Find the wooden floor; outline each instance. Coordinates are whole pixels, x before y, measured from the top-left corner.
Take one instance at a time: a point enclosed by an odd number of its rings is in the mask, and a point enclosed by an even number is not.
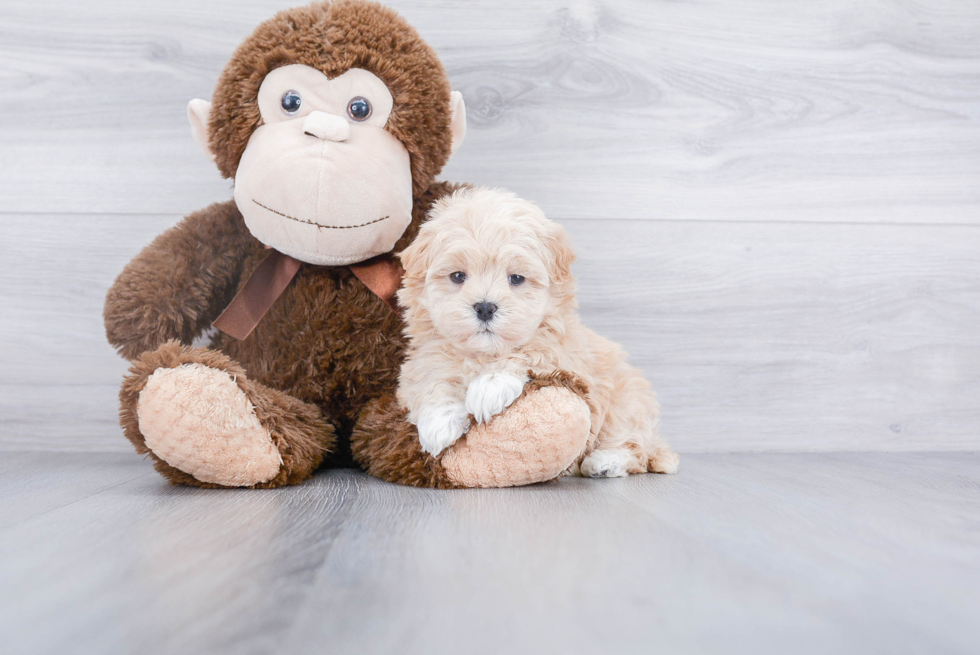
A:
[[[708,454],[686,456],[681,474],[601,481],[572,479],[521,489],[441,492],[391,486],[351,470],[326,471],[304,486],[272,491],[206,491],[168,486],[137,455],[24,453],[6,453],[0,461],[0,636],[6,653],[654,653],[976,653],[980,637],[980,453]]]

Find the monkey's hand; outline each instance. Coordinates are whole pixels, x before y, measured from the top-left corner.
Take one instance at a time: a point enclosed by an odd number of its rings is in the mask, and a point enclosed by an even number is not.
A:
[[[233,201],[213,205],[193,214],[159,236],[127,265],[107,293],[104,311],[104,321],[108,340],[125,357],[131,360],[173,338],[187,345],[207,327],[227,305],[240,277],[246,254],[258,245],[248,231]]]
[[[473,415],[477,423],[486,423],[513,403],[523,392],[525,384],[530,380],[527,376],[519,377],[509,373],[500,372],[485,374],[474,379],[468,386],[465,404],[466,410]]]

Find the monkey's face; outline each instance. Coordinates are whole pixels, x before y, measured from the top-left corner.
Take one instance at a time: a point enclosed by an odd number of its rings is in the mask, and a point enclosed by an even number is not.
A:
[[[331,80],[312,67],[296,64],[276,69],[264,78],[257,99],[263,123],[252,133],[235,176],[235,200],[251,233],[261,242],[295,258],[312,264],[337,265],[356,263],[391,250],[411,220],[413,203],[410,158],[404,145],[384,129],[393,106],[392,94],[380,79],[364,69],[351,69]]]
[[[461,94],[453,91],[436,54],[399,15],[378,3],[359,0],[332,0],[281,12],[261,25],[239,46],[215,87],[214,104],[197,98],[188,105],[192,132],[199,146],[215,163],[224,177],[235,180],[235,200],[249,230],[259,241],[297,259],[317,265],[350,265],[392,250],[411,224],[414,197],[424,193],[466,135],[465,108]]]

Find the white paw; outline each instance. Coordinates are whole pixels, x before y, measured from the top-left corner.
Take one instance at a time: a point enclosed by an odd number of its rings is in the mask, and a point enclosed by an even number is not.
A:
[[[582,475],[595,478],[602,477],[608,478],[615,477],[626,477],[628,473],[628,467],[633,457],[629,450],[623,449],[609,449],[607,450],[595,450],[584,459],[580,468]]]
[[[426,406],[419,410],[417,424],[419,438],[423,451],[435,456],[451,445],[465,433],[469,426],[468,412],[463,404],[450,404]]]
[[[490,373],[478,377],[470,383],[467,392],[465,406],[467,411],[472,414],[478,423],[486,423],[515,401],[521,394],[528,378],[522,378],[506,373]]]

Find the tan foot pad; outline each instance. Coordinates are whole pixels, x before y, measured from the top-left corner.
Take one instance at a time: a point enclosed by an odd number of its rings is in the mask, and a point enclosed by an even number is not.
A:
[[[174,368],[159,368],[150,376],[140,394],[137,409],[140,430],[149,449],[167,463],[201,481],[229,486],[249,486],[270,480],[280,471],[281,459],[269,433],[259,422],[252,404],[244,393],[226,372],[193,362]]]

